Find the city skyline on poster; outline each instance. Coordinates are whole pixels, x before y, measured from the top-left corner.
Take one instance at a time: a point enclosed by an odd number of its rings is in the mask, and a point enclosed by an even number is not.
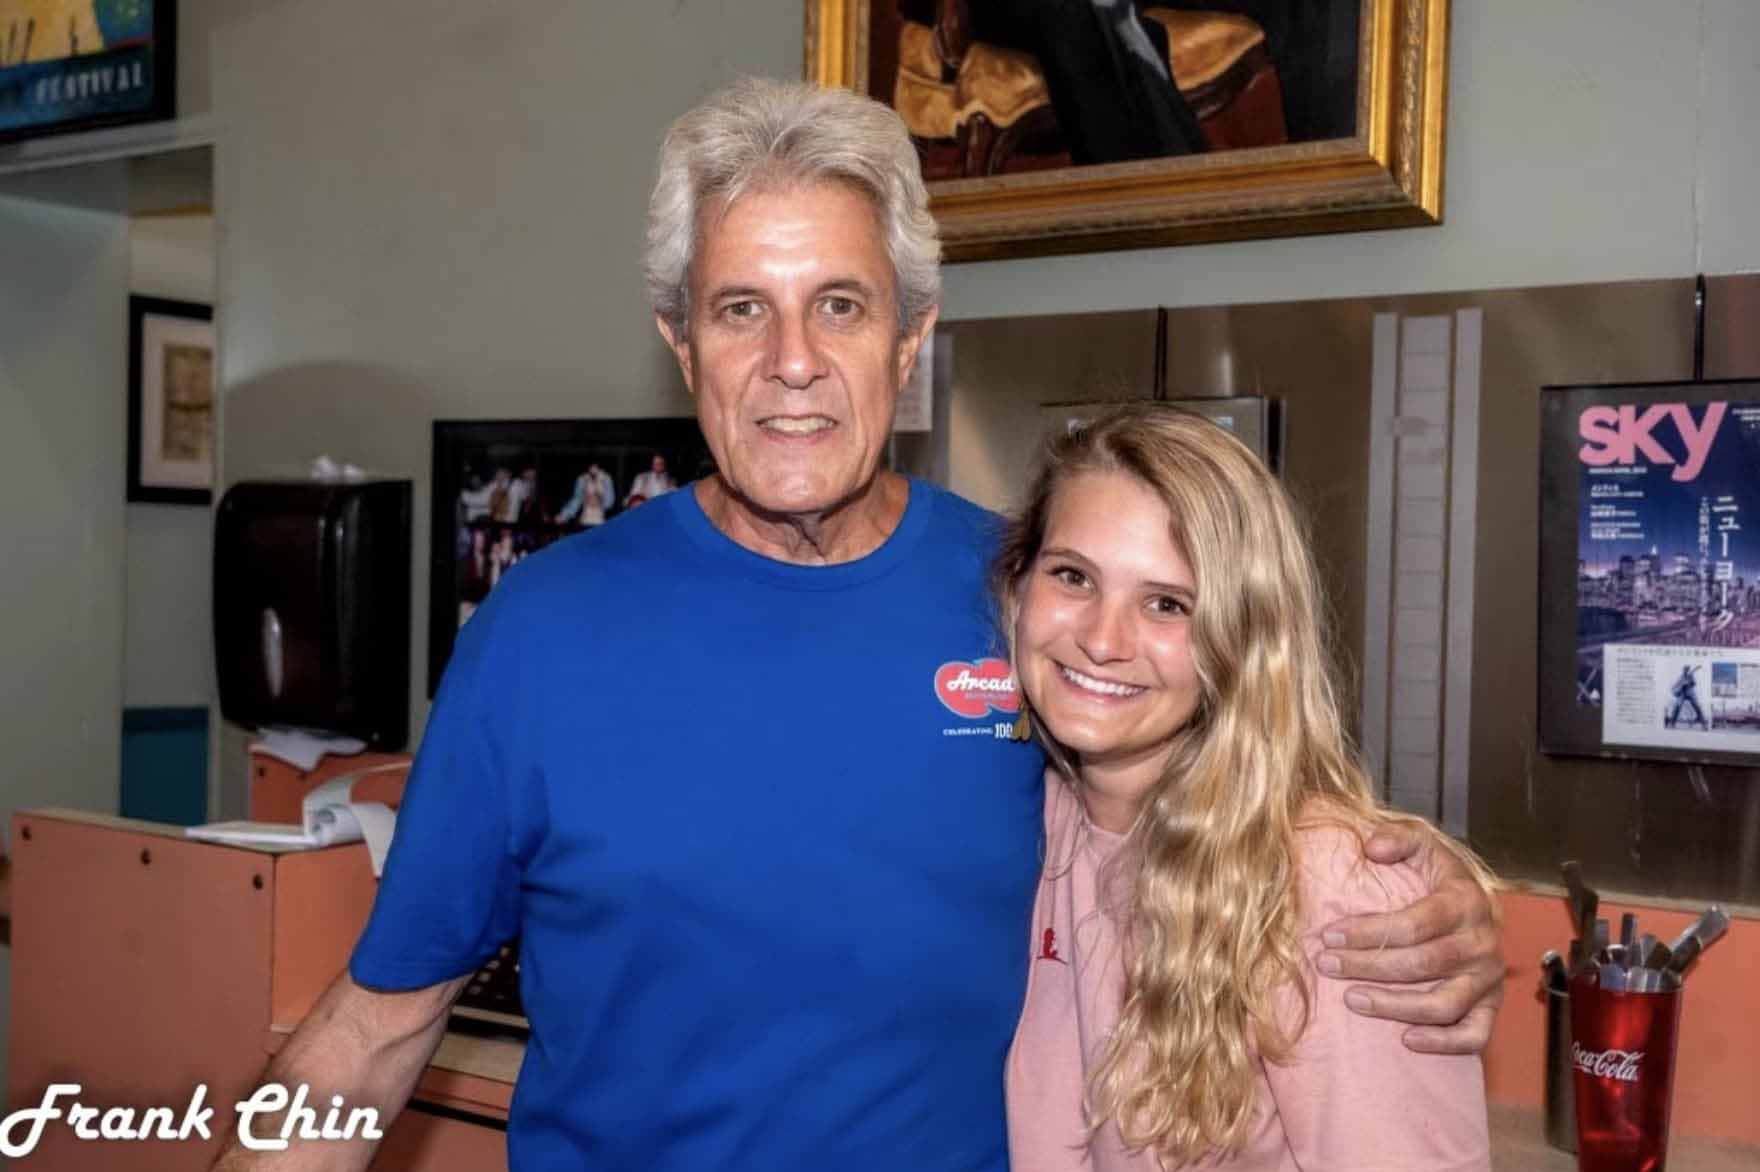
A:
[[[1635,616],[1660,610],[1728,609],[1732,591],[1750,589],[1760,578],[1760,493],[1753,470],[1760,466],[1760,403],[1713,403],[1696,408],[1683,403],[1600,405],[1584,408],[1577,417],[1582,473],[1579,501],[1578,541],[1580,605],[1613,605]],[[1701,579],[1709,584],[1704,601],[1698,597]]]

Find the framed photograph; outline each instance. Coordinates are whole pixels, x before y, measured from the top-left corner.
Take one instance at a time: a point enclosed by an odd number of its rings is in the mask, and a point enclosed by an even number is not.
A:
[[[175,0],[0,0],[0,143],[134,122],[168,119],[174,116],[176,24]]]
[[[916,142],[950,261],[1437,224],[1442,218],[1448,0],[1096,0],[1048,5],[1034,0],[806,0],[806,76],[823,84],[849,86],[897,109]]]
[[[1541,749],[1547,753],[1760,765],[1760,381],[1545,387],[1541,400],[1539,725]]]
[[[715,470],[695,418],[512,421],[439,421],[434,424],[432,542],[428,695],[436,691],[458,631],[514,563],[549,544],[613,520],[661,494],[680,489]]]
[[[1189,398],[1157,401],[1169,408],[1200,415],[1233,433],[1257,455],[1275,475],[1279,470],[1283,448],[1283,414],[1280,400],[1259,396],[1238,396],[1223,398]],[[1072,430],[1121,403],[1119,402],[1050,404],[1041,409],[1047,428],[1059,427]]]
[[[214,394],[213,361],[215,341],[211,307],[202,304],[148,297],[130,296],[129,455],[127,498],[130,502],[206,505],[212,491],[214,438]]]

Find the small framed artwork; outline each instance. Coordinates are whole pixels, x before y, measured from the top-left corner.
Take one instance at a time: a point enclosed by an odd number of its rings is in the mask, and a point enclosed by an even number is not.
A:
[[[1760,764],[1760,381],[1545,387],[1541,396],[1538,697],[1540,746],[1543,753],[1745,765]]]
[[[1031,0],[806,0],[805,76],[822,84],[850,87],[894,108],[917,147],[949,260],[959,261],[1434,224],[1441,222],[1449,0],[1096,0],[1054,4]]]
[[[174,116],[176,23],[176,0],[0,0],[0,143],[137,122],[168,119]]]
[[[214,330],[210,305],[149,297],[130,297],[129,423],[129,460],[127,498],[130,502],[205,505],[210,501],[213,477],[214,427]]]
[[[434,424],[432,542],[429,630],[429,695],[436,692],[459,630],[513,565],[552,543],[612,521],[662,494],[680,490],[715,470],[695,417],[586,420],[439,421]]]

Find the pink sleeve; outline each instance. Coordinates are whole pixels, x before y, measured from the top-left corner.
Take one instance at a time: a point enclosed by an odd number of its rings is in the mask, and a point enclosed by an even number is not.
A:
[[[1481,1062],[1478,1057],[1416,1054],[1402,1044],[1403,1024],[1358,1015],[1343,1004],[1347,982],[1317,977],[1311,965],[1321,950],[1320,929],[1344,915],[1402,909],[1429,892],[1425,880],[1409,866],[1380,866],[1364,861],[1357,838],[1343,828],[1323,827],[1299,834],[1302,950],[1307,959],[1311,1009],[1307,1027],[1284,1062],[1264,1064],[1270,1088],[1294,1161],[1307,1172],[1341,1169],[1363,1172],[1425,1169],[1429,1172],[1489,1172],[1488,1127]],[[1297,1002],[1292,990],[1285,1003]]]

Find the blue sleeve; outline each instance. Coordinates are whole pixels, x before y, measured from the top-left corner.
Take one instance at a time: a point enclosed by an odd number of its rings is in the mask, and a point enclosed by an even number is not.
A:
[[[370,918],[352,956],[348,971],[358,984],[380,990],[408,990],[440,983],[476,969],[519,930],[520,862],[514,847],[518,781],[497,734],[496,701],[503,707],[515,701],[505,690],[513,685],[513,674],[497,664],[508,662],[512,649],[492,638],[505,611],[498,589],[461,631],[438,694],[398,812],[393,841]]]

